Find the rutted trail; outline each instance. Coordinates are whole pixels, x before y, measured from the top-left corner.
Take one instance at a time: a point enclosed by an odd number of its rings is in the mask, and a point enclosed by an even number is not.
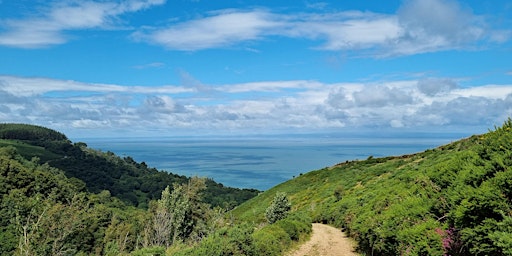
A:
[[[318,223],[314,223],[312,232],[311,239],[304,244],[298,249],[287,254],[287,256],[312,256],[316,255],[329,256],[356,256],[360,255],[354,252],[354,242],[347,237],[340,230],[330,226]]]

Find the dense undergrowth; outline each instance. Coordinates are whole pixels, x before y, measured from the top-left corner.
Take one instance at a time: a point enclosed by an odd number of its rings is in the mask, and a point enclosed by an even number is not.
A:
[[[358,250],[368,255],[512,255],[512,122],[509,118],[503,125],[485,134],[475,136],[417,154],[396,157],[374,158],[370,157],[366,160],[341,163],[333,167],[311,172],[279,185],[235,209],[234,214],[245,220],[260,220],[264,213],[264,207],[276,191],[282,191],[288,194],[296,211],[310,214],[315,222],[329,223],[343,229],[358,242]]]

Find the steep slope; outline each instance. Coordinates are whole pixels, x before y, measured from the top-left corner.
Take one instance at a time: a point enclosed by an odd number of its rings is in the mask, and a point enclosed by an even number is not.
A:
[[[358,242],[359,251],[372,255],[512,255],[512,158],[512,122],[509,118],[504,125],[486,134],[473,136],[469,138],[420,153],[398,157],[370,158],[364,161],[355,161],[342,163],[333,167],[311,172],[279,185],[246,202],[234,210],[233,214],[243,220],[263,220],[265,208],[276,192],[287,192],[295,211],[311,214],[313,221],[333,224],[343,229]]]
[[[182,184],[188,182],[190,178],[158,170],[147,166],[144,162],[138,163],[130,157],[120,157],[111,152],[103,152],[89,148],[84,142],[73,143],[63,134],[45,127],[23,124],[0,124],[0,146],[12,146],[16,148],[19,154],[28,159],[35,157],[39,163],[46,163],[63,171],[67,177],[77,178],[85,182],[87,188],[90,192],[98,193],[106,189],[113,195],[132,205],[145,208],[150,200],[159,198],[162,191],[166,186],[175,183]],[[226,187],[208,178],[206,182],[207,188],[204,192],[205,201],[214,206],[220,206],[226,208],[231,208],[255,196],[260,191],[253,189],[242,189]]]
[[[46,165],[42,165],[29,161],[18,155],[14,147],[0,147],[0,255],[75,255],[81,252],[101,252],[108,242],[115,240],[116,236],[128,237],[128,233],[142,232],[142,224],[148,212],[125,204],[105,191],[99,194],[92,194],[85,191],[85,183],[75,178],[67,178],[62,171]],[[130,237],[133,241],[128,241],[124,244],[127,249],[133,249],[136,245],[134,239]],[[122,228],[119,220],[125,221]]]
[[[84,182],[75,178],[69,178],[60,170],[45,164],[38,164],[36,158],[28,160],[18,154],[15,146],[0,147],[0,255],[191,255],[263,255],[278,256],[291,245],[305,238],[311,230],[310,225],[311,221],[308,216],[293,214],[270,225],[261,226],[254,223],[233,224],[231,216],[222,209],[212,207],[203,201],[203,192],[206,187],[206,180],[199,178],[193,178],[185,184],[176,184],[163,190],[159,199],[151,202],[148,209],[137,208],[124,203],[105,190],[98,193],[87,192]]]

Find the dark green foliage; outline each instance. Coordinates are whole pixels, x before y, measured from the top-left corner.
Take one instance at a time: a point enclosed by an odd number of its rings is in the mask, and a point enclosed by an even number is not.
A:
[[[298,241],[305,235],[311,233],[312,229],[311,222],[311,218],[304,213],[294,212],[287,217],[276,222],[275,225],[279,227],[287,233],[289,237],[292,241]]]
[[[0,139],[14,140],[31,141],[38,141],[42,142],[49,141],[66,141],[68,140],[65,135],[54,130],[39,126],[24,124],[0,124]]]
[[[210,206],[202,201],[202,192],[205,188],[205,179],[194,177],[185,185],[175,184],[172,193],[169,185],[162,193],[161,198],[150,209],[152,217],[146,226],[147,239],[151,245],[170,247],[171,245],[192,240],[197,241],[214,232],[217,227],[217,221],[221,221]]]
[[[291,239],[287,233],[280,226],[276,225],[268,225],[254,233],[253,237],[255,245],[255,249],[256,255],[281,255],[284,250],[288,248],[291,242]]]
[[[43,160],[48,160],[55,159],[55,154],[60,155],[65,155],[67,151],[71,149],[71,144],[67,137],[63,134],[53,130],[44,127],[25,124],[0,124],[0,140],[9,141],[12,143],[17,142],[15,146],[19,145],[30,151],[34,150],[38,153],[42,155],[42,157],[37,154],[28,157],[29,154],[21,151],[19,153],[28,158],[35,156],[39,157]],[[41,149],[48,152],[40,153]],[[31,146],[32,148],[27,147],[27,145]],[[36,147],[41,147],[38,149],[34,148]]]
[[[45,147],[28,144],[26,142],[15,140],[4,140],[0,139],[0,147],[4,147],[11,146],[17,149],[18,153],[24,157],[28,159],[34,159],[41,163],[44,163],[56,159],[61,158],[61,155],[52,152],[45,149]]]
[[[298,213],[292,213],[286,218],[274,224],[267,224],[260,228],[256,228],[246,222],[221,228],[201,241],[200,243],[192,247],[184,249],[179,247],[175,250],[171,250],[171,255],[255,255],[281,255],[294,243],[307,237],[311,232],[311,220],[306,214]],[[293,233],[295,238],[291,237],[288,232]],[[281,227],[286,225],[286,228]]]
[[[181,250],[173,254],[176,255],[188,255],[192,256],[197,255],[209,255],[213,256],[234,255],[254,255],[254,247],[252,235],[254,228],[248,225],[234,225],[236,226],[222,228],[201,241],[200,244],[192,248],[185,250]]]
[[[220,183],[218,183],[211,179],[206,179],[206,183],[207,189],[204,194],[204,201],[207,202],[213,206],[218,206],[222,207],[226,209],[231,209],[235,207],[241,203],[246,201],[252,198],[257,195],[260,191],[256,189],[247,189],[229,188]]]
[[[37,157],[40,163],[46,163],[63,171],[67,177],[74,177],[84,182],[89,192],[98,193],[104,190],[110,191],[111,195],[121,199],[128,204],[143,208],[147,208],[149,201],[158,199],[162,190],[167,186],[176,183],[185,184],[190,178],[158,170],[147,166],[144,162],[138,163],[130,157],[120,157],[111,152],[103,152],[88,148],[86,143],[80,142],[72,144],[65,135],[44,127],[22,124],[0,124],[0,147],[9,145],[15,147],[21,155],[28,159]],[[242,189],[226,187],[208,178],[204,195],[204,201],[214,206],[218,206],[230,209],[257,195],[260,191],[253,189]]]
[[[90,194],[84,191],[83,183],[75,179],[68,179],[61,171],[46,165],[40,165],[35,162],[24,160],[13,147],[0,148],[0,190],[2,197],[0,203],[0,233],[3,237],[0,241],[0,255],[16,254],[27,255],[53,255],[103,252],[105,235],[111,235],[115,242],[115,237],[125,237],[129,239],[121,243],[124,250],[132,250],[135,246],[135,234],[142,232],[140,221],[146,213],[143,211],[128,207],[118,199],[110,197],[110,193]],[[122,230],[118,228],[111,229],[115,225],[114,219],[121,219],[126,222],[123,235],[117,234]]]
[[[163,188],[171,184],[175,184],[172,193],[181,197],[184,203],[183,219],[179,220],[179,229],[175,241],[182,245],[173,247],[185,251],[190,250],[180,242],[195,243],[224,226],[224,211],[219,208],[213,209],[203,201],[204,196],[224,207],[232,207],[256,194],[258,190],[245,190],[228,188],[211,180],[184,177],[163,172],[150,168],[144,163],[138,163],[129,157],[121,158],[110,152],[105,153],[87,148],[85,143],[72,144],[63,136],[46,128],[9,124],[0,126],[5,132],[0,142],[0,255],[128,255],[131,251],[136,255],[164,255],[169,243],[164,246],[153,246],[153,236],[148,226],[152,224],[154,213],[151,206],[149,211],[142,208],[157,204],[153,199],[159,198]],[[252,246],[252,242],[246,242],[237,238],[245,237],[252,241],[250,234],[227,229],[234,252],[246,251],[253,252],[245,246]],[[37,136],[42,136],[42,140],[36,140]],[[140,206],[135,208],[129,204]]]
[[[278,226],[287,233],[291,240],[299,241],[300,235],[298,228],[298,225],[291,220],[280,220],[276,222],[277,227]]]

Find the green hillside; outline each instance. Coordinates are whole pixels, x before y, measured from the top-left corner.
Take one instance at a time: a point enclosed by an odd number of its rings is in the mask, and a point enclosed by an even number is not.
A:
[[[151,201],[149,209],[142,209],[131,206],[115,197],[107,190],[96,193],[88,192],[83,181],[75,178],[69,178],[60,170],[45,164],[41,165],[36,162],[27,160],[17,153],[13,146],[0,147],[0,255],[131,255],[163,255],[165,246],[169,246],[171,242],[176,244],[193,243],[204,238],[220,227],[220,223],[224,223],[223,216],[224,210],[212,207],[203,201],[203,193],[206,187],[205,179],[193,178],[185,184],[174,184],[170,193],[171,186],[166,187],[159,200]]]
[[[357,241],[359,251],[364,255],[512,255],[512,120],[508,119],[501,127],[497,127],[485,134],[474,136],[416,154],[344,162],[332,167],[306,173],[264,192],[229,211],[212,207],[209,180],[194,178],[166,187],[153,197],[142,194],[164,174],[130,158],[120,158],[109,152],[100,152],[89,148],[83,143],[71,144],[67,139],[45,140],[36,142],[19,137],[0,140],[0,173],[0,254],[36,255],[280,255],[309,238],[312,222],[327,223],[340,228]],[[99,183],[113,191],[101,190],[87,182]],[[135,194],[136,202],[126,197],[127,187]],[[85,171],[84,179],[68,174]],[[233,200],[216,198],[217,202]],[[42,164],[42,157],[48,160]]]
[[[417,154],[396,157],[372,158],[362,161],[348,161],[332,167],[307,173],[277,186],[267,191],[236,208],[232,213],[241,220],[250,221],[264,221],[264,211],[277,192],[287,192],[292,203],[294,211],[307,213],[316,222],[328,223],[341,228],[357,241],[361,252],[370,255],[512,255],[512,122],[509,118],[504,125],[486,134],[475,136]]]
[[[38,163],[46,163],[50,166],[62,170],[67,177],[72,177],[82,180],[90,192],[98,193],[106,189],[114,196],[129,204],[143,208],[147,208],[150,200],[158,199],[161,193],[165,187],[174,183],[187,183],[191,178],[158,170],[147,166],[144,162],[138,163],[128,156],[122,158],[111,152],[102,152],[94,149],[88,148],[86,143],[81,142],[73,143],[63,134],[44,127],[25,124],[0,124],[0,147],[9,146],[15,147],[18,153],[28,160],[36,157]],[[205,201],[214,206],[220,206],[226,208],[231,208],[255,196],[260,191],[253,189],[242,189],[226,187],[208,178],[206,182],[207,187],[204,193]]]
[[[85,142],[72,144],[64,137],[51,138],[55,133],[45,128],[18,124],[1,126],[4,132],[0,141],[0,255],[278,255],[290,246],[303,240],[311,230],[311,220],[307,215],[287,214],[288,209],[287,198],[283,196],[285,211],[281,211],[279,204],[274,207],[273,224],[263,225],[254,222],[238,223],[226,210],[260,191],[229,188],[205,178],[189,178],[158,171],[128,157],[122,159],[110,152],[102,152],[87,148]],[[134,193],[136,200],[126,200],[126,193]],[[151,197],[151,189],[159,190],[157,196]],[[40,139],[40,134],[51,136]]]

